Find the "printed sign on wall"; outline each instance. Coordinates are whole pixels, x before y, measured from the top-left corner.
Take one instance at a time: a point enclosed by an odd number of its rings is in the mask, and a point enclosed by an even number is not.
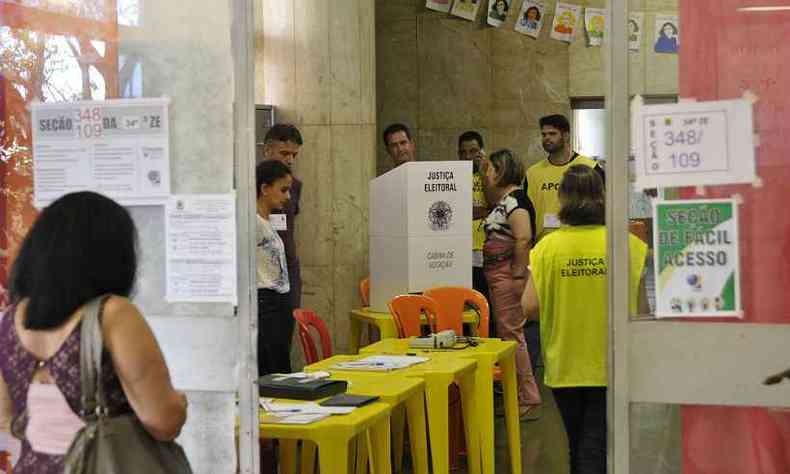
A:
[[[488,24],[495,27],[500,27],[505,21],[513,0],[489,0],[489,7],[487,21]]]
[[[569,43],[573,42],[577,26],[581,13],[581,6],[559,2],[557,4],[550,37],[557,40]]]
[[[607,17],[606,9],[594,8],[589,8],[585,8],[585,27],[587,34],[588,46],[600,46],[603,41],[606,29]]]
[[[680,40],[680,29],[679,17],[675,15],[657,15],[655,19],[655,36],[654,51],[657,53],[677,54]]]
[[[708,317],[733,316],[742,317],[739,280],[739,258],[737,204],[733,199],[716,200],[688,200],[655,202],[654,211],[654,260],[656,292],[656,317]]]
[[[450,11],[451,4],[451,0],[426,0],[426,8],[436,11],[442,12],[446,13]]]
[[[166,302],[208,302],[237,304],[236,210],[235,194],[221,194],[172,195],[165,207]]]
[[[641,104],[641,98],[636,96],[632,112],[635,141],[636,189],[742,183],[753,183],[756,179],[752,108],[752,103],[746,99],[700,102],[686,102],[646,106]]]
[[[41,208],[67,193],[86,190],[98,192],[116,200],[123,205],[162,205],[170,195],[169,125],[168,113],[169,99],[122,99],[60,103],[32,103],[34,175],[34,206]]]
[[[542,3],[526,0],[522,4],[521,10],[515,25],[515,31],[537,39],[543,26],[545,11],[545,7]]]
[[[476,19],[479,8],[483,0],[455,0],[452,7],[451,14],[468,20],[473,21]]]
[[[644,19],[644,13],[640,12],[629,13],[628,28],[628,37],[629,51],[638,52],[641,47],[641,42]]]

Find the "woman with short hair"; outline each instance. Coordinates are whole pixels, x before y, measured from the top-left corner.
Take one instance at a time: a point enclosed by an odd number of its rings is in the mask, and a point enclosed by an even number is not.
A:
[[[528,318],[540,321],[540,334],[545,368],[544,382],[551,389],[562,417],[568,438],[571,474],[606,474],[606,393],[608,370],[607,230],[605,224],[605,202],[603,181],[597,171],[585,165],[573,165],[565,173],[559,187],[561,227],[541,239],[530,254],[531,273],[521,303]],[[634,235],[629,235],[631,312],[635,314],[640,287],[640,283],[647,252],[647,245]]]
[[[84,422],[78,415],[82,410],[80,367],[81,324],[85,305],[96,298],[107,294],[100,313],[100,324],[104,346],[101,377],[110,417],[134,413],[153,438],[164,442],[176,438],[186,420],[187,402],[185,395],[173,388],[166,363],[151,330],[135,305],[128,299],[134,286],[137,269],[137,231],[127,210],[110,199],[93,192],[78,192],[63,196],[44,209],[25,238],[11,270],[10,285],[11,305],[0,317],[0,431],[11,431],[23,440],[20,458],[13,470],[15,474],[58,474],[63,472],[64,455]]]
[[[484,178],[487,198],[491,201],[491,211],[485,219],[486,240],[483,248],[484,260],[484,270],[489,287],[489,292],[495,320],[497,336],[505,340],[511,340],[517,342],[516,359],[518,390],[519,412],[522,419],[531,420],[540,417],[541,396],[533,373],[523,328],[526,321],[520,303],[528,272],[529,251],[534,241],[535,227],[535,209],[521,186],[524,178],[524,166],[512,151],[503,148],[492,154],[487,163]]]

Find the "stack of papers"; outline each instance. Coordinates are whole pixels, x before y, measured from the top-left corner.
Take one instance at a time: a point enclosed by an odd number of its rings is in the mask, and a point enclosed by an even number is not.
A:
[[[332,368],[347,370],[378,371],[387,371],[401,369],[429,360],[428,358],[415,356],[403,356],[381,355],[376,355],[353,361],[343,362],[337,364]]]
[[[261,407],[265,412],[260,421],[264,423],[285,424],[307,424],[319,421],[333,414],[344,414],[352,412],[354,407],[323,407],[314,403],[278,403],[274,402],[269,398],[260,398],[259,403]]]
[[[260,398],[260,405],[266,412],[275,414],[280,413],[286,414],[289,413],[312,414],[336,415],[349,414],[357,407],[350,407],[322,406],[314,402],[292,403],[273,402],[272,399],[264,398]]]
[[[273,376],[272,380],[276,382],[281,381],[292,379],[296,379],[304,383],[314,380],[319,380],[327,378],[331,375],[329,372],[321,371],[306,373],[308,372],[300,372],[284,374],[272,374]]]
[[[295,424],[299,425],[304,424],[309,424],[324,419],[330,415],[324,414],[289,414],[267,413],[259,419],[261,423],[283,424]]]

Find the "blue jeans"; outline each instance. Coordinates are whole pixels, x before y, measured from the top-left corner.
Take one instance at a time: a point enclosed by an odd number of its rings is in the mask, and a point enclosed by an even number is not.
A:
[[[607,465],[606,461],[607,451],[606,387],[574,387],[551,389],[565,426],[569,444],[570,474],[607,474]]]

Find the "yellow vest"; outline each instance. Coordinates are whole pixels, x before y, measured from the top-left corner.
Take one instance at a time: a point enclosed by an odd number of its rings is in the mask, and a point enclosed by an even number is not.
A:
[[[598,164],[595,160],[578,154],[574,159],[563,165],[559,166],[552,164],[547,158],[529,168],[527,172],[527,189],[528,195],[535,208],[536,214],[536,220],[535,224],[537,241],[547,233],[559,227],[559,221],[558,216],[560,208],[558,196],[558,187],[565,172],[571,165],[582,164],[593,168]]]
[[[483,181],[481,173],[474,173],[473,178],[473,206],[487,207],[487,205],[483,189]],[[473,250],[482,250],[485,242],[486,236],[483,224],[484,217],[473,221],[473,228],[472,232],[473,240]]]
[[[606,386],[608,374],[607,367],[608,354],[607,271],[606,245],[607,231],[604,225],[564,226],[544,237],[530,253],[531,276],[536,288],[539,302],[541,343],[545,365],[545,384],[551,387]],[[629,293],[631,314],[636,314],[640,280],[647,253],[647,245],[631,233],[629,237],[630,253],[630,272]]]

